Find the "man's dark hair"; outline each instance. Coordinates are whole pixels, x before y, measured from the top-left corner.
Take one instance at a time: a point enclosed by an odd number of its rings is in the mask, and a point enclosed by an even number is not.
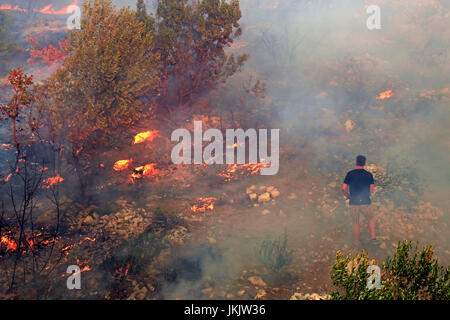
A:
[[[356,165],[359,166],[365,166],[366,162],[366,157],[362,155],[358,155],[356,158]]]

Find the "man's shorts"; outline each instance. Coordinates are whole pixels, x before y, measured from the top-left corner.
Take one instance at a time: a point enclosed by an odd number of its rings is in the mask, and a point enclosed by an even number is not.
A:
[[[374,215],[373,214],[371,205],[350,205],[350,212],[352,216],[352,220],[354,224],[359,224],[360,222],[360,216],[362,213],[367,220],[368,221],[372,219]]]

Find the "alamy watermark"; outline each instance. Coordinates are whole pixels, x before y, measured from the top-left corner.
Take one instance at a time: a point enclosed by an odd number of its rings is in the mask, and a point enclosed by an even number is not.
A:
[[[68,290],[78,289],[77,290],[81,289],[81,270],[79,266],[77,265],[69,265],[67,269],[66,273],[71,275],[67,278],[66,285]]]
[[[203,134],[202,125],[202,121],[194,121],[193,144],[193,163],[192,160],[192,141],[191,132],[186,129],[176,129],[171,136],[171,141],[179,143],[173,147],[171,154],[171,159],[174,164],[206,164],[210,165],[215,164],[246,164],[247,154],[247,146],[246,142],[248,138],[248,163],[253,164],[261,163],[268,165],[260,170],[260,175],[274,175],[278,173],[279,167],[279,129],[270,129],[270,156],[268,153],[268,129],[249,129],[245,131],[242,129],[225,129],[226,139],[224,148],[224,138],[221,131],[217,129],[208,129]],[[203,142],[211,142],[206,146],[203,150]]]
[[[66,23],[67,28],[70,30],[75,30],[73,29],[80,30],[81,28],[81,9],[79,6],[75,5],[70,5],[67,9],[66,13],[71,15],[67,18]]]
[[[366,25],[369,30],[377,30],[381,29],[381,10],[379,6],[375,5],[371,5],[367,7],[366,12],[366,13],[370,15],[366,21]]]

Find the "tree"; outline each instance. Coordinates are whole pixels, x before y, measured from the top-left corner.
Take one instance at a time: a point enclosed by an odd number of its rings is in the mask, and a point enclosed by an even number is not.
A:
[[[152,34],[146,31],[146,25],[138,19],[136,12],[126,8],[116,10],[109,0],[96,0],[84,4],[81,30],[72,30],[68,36],[66,57],[61,66],[44,84],[41,89],[46,99],[45,103],[54,115],[54,130],[65,136],[68,141],[66,150],[70,150],[70,158],[80,179],[82,195],[86,182],[81,182],[88,171],[92,159],[102,148],[112,145],[120,130],[128,127],[140,119],[152,113],[151,93],[156,94],[160,83],[159,70],[159,55],[155,53]]]
[[[367,254],[363,252],[353,259],[349,256],[343,258],[340,252],[337,253],[336,261],[332,268],[331,275],[332,280],[337,289],[331,293],[333,299],[358,300],[377,299],[398,300],[412,300],[421,299],[444,300],[450,299],[450,267],[446,267],[440,266],[437,259],[433,258],[434,251],[431,246],[424,246],[420,252],[417,246],[413,247],[411,242],[400,242],[393,257],[388,257],[383,264],[383,268],[384,272],[381,276],[380,289],[370,289],[367,285],[367,281],[370,275],[367,272],[369,265],[373,265],[375,261],[369,261]]]
[[[236,57],[225,53],[226,47],[232,44],[234,40],[241,35],[242,30],[238,22],[242,16],[239,6],[239,1],[235,0],[228,2],[224,0],[205,0],[192,2],[187,0],[159,0],[157,9],[155,27],[157,47],[162,59],[163,78],[162,89],[162,100],[164,105],[174,104],[183,105],[186,97],[190,99],[202,90],[224,81],[238,70],[249,57],[245,54]]]
[[[155,21],[152,15],[147,13],[147,9],[144,0],[138,0],[136,6],[136,13],[138,20],[145,24],[146,28],[146,31],[149,32],[153,33],[154,31],[154,25]]]

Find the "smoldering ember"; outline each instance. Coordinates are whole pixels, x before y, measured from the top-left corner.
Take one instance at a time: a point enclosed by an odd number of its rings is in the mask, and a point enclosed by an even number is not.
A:
[[[268,129],[259,129],[259,137],[255,129],[249,129],[245,131],[242,129],[226,129],[226,144],[224,144],[222,132],[217,129],[209,129],[203,134],[201,121],[194,121],[193,145],[194,153],[194,161],[192,162],[191,154],[192,150],[191,133],[186,129],[176,129],[171,136],[171,141],[181,141],[172,149],[171,158],[174,164],[202,164],[204,162],[209,165],[214,164],[224,164],[224,153],[226,156],[226,164],[245,164],[247,159],[246,154],[247,145],[249,150],[248,159],[248,163],[257,165],[259,153],[259,163],[271,165],[262,167],[260,171],[261,175],[273,175],[279,172],[279,129],[271,129],[271,148],[270,157],[268,154]],[[213,141],[203,149],[203,141]],[[246,138],[248,138],[248,146],[246,143]],[[237,158],[235,155],[235,149],[237,152]]]
[[[1,0],[0,5],[0,300],[185,300],[172,309],[179,317],[257,315],[277,318],[269,302],[251,300],[450,300],[450,166],[450,99],[449,0],[351,1],[347,0]]]

